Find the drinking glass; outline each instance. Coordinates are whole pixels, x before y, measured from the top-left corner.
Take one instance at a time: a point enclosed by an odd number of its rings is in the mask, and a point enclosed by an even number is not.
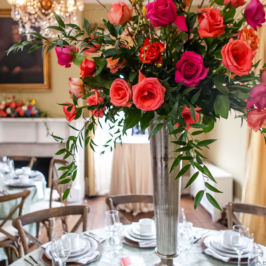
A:
[[[108,238],[109,248],[111,248],[113,255],[116,256],[122,248],[122,240],[121,242],[122,234],[122,224],[120,223],[119,216],[119,211],[115,210],[109,210],[105,212],[105,219],[107,228]]]
[[[245,240],[245,238],[249,235],[248,230],[248,228],[243,225],[234,225],[233,228],[234,235],[232,237],[232,245],[238,256],[238,266],[242,265],[241,264],[241,257],[243,253],[243,244]]]
[[[51,243],[51,253],[53,260],[53,266],[65,266],[66,264],[66,262],[71,252],[71,246],[70,239],[67,235],[63,235],[61,238],[57,239],[53,239]]]

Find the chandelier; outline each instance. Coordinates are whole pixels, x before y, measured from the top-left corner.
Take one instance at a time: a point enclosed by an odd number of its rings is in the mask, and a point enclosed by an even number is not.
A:
[[[82,11],[84,9],[84,5],[83,0],[8,0],[9,4],[11,4],[11,17],[16,21],[18,21],[19,28],[19,32],[27,34],[38,29],[40,33],[47,37],[54,37],[53,31],[46,28],[51,25],[56,25],[56,21],[53,13],[59,14],[65,23],[77,23],[77,15],[78,11]]]

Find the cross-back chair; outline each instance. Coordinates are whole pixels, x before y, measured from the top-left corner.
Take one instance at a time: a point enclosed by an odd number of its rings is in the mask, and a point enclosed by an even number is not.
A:
[[[266,206],[257,205],[241,203],[237,203],[229,202],[226,207],[227,221],[227,225],[230,230],[234,224],[241,224],[241,223],[235,214],[236,213],[243,213],[266,217]]]
[[[27,214],[16,219],[13,222],[14,227],[18,230],[18,232],[25,254],[29,253],[29,244],[28,239],[34,243],[39,246],[43,244],[34,236],[27,231],[24,226],[35,223],[42,223],[46,231],[49,241],[51,241],[54,227],[54,225],[51,219],[53,218],[70,216],[71,215],[80,215],[80,217],[70,231],[75,233],[82,223],[82,230],[83,232],[87,230],[87,220],[89,209],[87,206],[81,205],[71,205],[73,206],[68,206],[48,209],[35,212]],[[62,223],[62,231],[66,232],[70,232],[66,229]]]
[[[32,168],[37,159],[35,158],[37,157],[23,156],[9,156],[8,158],[14,161],[27,162],[28,162],[28,165],[27,166],[31,168]]]
[[[18,193],[17,193],[0,196],[0,203],[4,203],[10,201],[18,201],[18,204],[13,207],[9,212],[5,219],[1,220],[0,221],[0,247],[3,248],[7,249],[7,253],[9,262],[13,261],[12,260],[12,253],[11,255],[12,250],[13,250],[18,258],[21,254],[21,251],[18,242],[17,232],[16,230],[12,225],[12,220],[14,216],[21,216],[22,214],[23,206],[25,202],[26,199],[30,193],[30,191],[26,190],[23,191]]]
[[[134,203],[142,203],[153,204],[153,196],[149,194],[130,194],[128,195],[113,195],[107,196],[105,201],[107,205],[110,210],[115,210],[119,209],[119,205],[123,204]],[[149,212],[146,214],[141,213],[133,217],[130,218],[134,220],[132,221],[136,221],[140,218],[147,217],[152,218],[154,214],[153,212]],[[124,216],[128,216],[125,212],[121,211],[123,212],[122,216],[120,213],[120,218],[122,223],[129,223],[128,219]]]

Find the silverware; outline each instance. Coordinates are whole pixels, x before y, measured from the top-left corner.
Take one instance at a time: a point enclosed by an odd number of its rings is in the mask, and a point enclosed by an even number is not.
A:
[[[34,264],[30,262],[30,261],[25,258],[24,257],[24,261],[32,266],[34,266]]]
[[[29,256],[31,259],[35,264],[39,265],[39,263],[35,260],[33,256],[29,255],[31,256]]]
[[[199,241],[204,237],[208,235],[209,234],[211,233],[209,232],[204,232],[206,233],[202,233],[199,237],[194,236],[193,238],[194,240],[193,239],[193,244],[195,244]]]

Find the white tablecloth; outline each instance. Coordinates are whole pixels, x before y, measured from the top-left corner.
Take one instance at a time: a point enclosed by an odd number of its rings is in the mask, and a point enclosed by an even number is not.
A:
[[[195,243],[197,244],[192,244],[191,248],[187,250],[182,252],[175,260],[176,263],[183,266],[212,266],[233,265],[219,261],[208,256],[203,254],[199,243]],[[133,247],[127,245],[123,245],[123,248],[119,257],[134,256],[140,256],[144,261],[146,266],[150,266],[154,265],[154,263],[158,261],[158,257],[154,254],[154,249],[141,249]],[[110,261],[104,261],[105,256],[103,254],[98,261],[96,261],[90,264],[92,266],[106,266],[110,265]],[[41,247],[26,256],[32,255],[39,263],[39,265],[44,266],[43,262],[41,261],[40,257]],[[106,232],[104,228],[101,229],[93,230],[94,233],[102,237],[106,237]],[[22,257],[11,265],[16,266],[28,266],[24,261]],[[199,228],[195,228],[195,233],[200,234],[210,231],[210,230],[203,229]],[[264,259],[266,264],[266,247],[262,246],[264,253]],[[103,250],[105,250],[108,244],[104,242],[103,246]],[[119,262],[116,266],[120,266]]]

